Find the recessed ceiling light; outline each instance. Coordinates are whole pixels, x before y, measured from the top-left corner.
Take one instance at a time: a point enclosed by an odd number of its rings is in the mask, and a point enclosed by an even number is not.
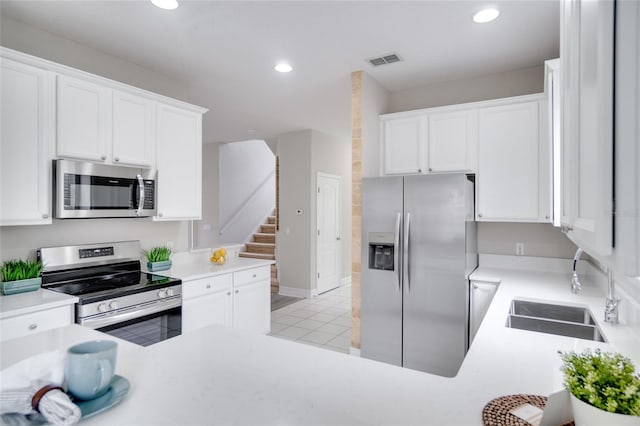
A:
[[[162,9],[171,10],[176,9],[179,5],[177,0],[151,0],[152,4]]]
[[[293,70],[292,66],[286,63],[279,63],[273,68],[277,71],[283,73],[287,73]]]
[[[485,23],[490,22],[496,19],[500,14],[499,10],[492,8],[488,8],[480,11],[473,15],[473,21],[477,23]]]

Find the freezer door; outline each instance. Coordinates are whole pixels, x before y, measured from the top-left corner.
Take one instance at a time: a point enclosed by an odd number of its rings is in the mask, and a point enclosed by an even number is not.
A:
[[[444,175],[405,176],[405,239],[404,290],[403,366],[409,368],[449,377],[455,376],[465,356],[467,344],[468,284],[465,275],[466,256],[465,225],[468,198],[466,189],[467,179],[464,174],[442,174]]]
[[[362,184],[361,297],[361,356],[401,366],[402,332],[401,252],[399,248],[401,237],[401,220],[403,204],[402,177],[386,177],[382,178],[364,178]]]

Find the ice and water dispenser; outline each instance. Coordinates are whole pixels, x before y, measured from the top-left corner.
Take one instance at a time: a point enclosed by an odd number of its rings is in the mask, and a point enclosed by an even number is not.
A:
[[[395,239],[394,233],[371,232],[368,236],[369,257],[368,262],[369,269],[393,271],[394,269],[394,261]]]

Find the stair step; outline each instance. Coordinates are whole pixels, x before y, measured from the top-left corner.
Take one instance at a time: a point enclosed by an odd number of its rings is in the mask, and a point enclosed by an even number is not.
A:
[[[276,229],[276,225],[274,224],[264,224],[260,226],[261,230],[261,233],[264,233],[275,234]]]
[[[275,244],[275,234],[271,233],[255,233],[254,236],[254,242],[265,243],[270,243]]]
[[[275,254],[275,244],[271,243],[263,243],[249,242],[245,244],[246,246],[246,251],[252,253],[256,253]]]
[[[240,258],[241,257],[257,259],[274,260],[275,260],[275,255],[271,254],[258,253],[242,252],[241,252],[238,254]]]
[[[276,216],[269,216],[267,219],[267,223],[270,224],[275,224],[276,222]]]

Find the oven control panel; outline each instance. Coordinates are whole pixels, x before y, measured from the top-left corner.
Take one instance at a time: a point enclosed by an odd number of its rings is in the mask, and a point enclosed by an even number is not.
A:
[[[81,259],[97,257],[112,256],[114,255],[114,246],[109,246],[111,247],[91,248],[83,249],[79,249],[79,258]]]
[[[143,292],[87,304],[77,304],[76,309],[77,319],[87,318],[86,317],[111,315],[121,311],[129,311],[144,307],[143,305],[155,302],[163,302],[175,299],[181,300],[181,285],[175,285],[156,290],[152,290]]]

